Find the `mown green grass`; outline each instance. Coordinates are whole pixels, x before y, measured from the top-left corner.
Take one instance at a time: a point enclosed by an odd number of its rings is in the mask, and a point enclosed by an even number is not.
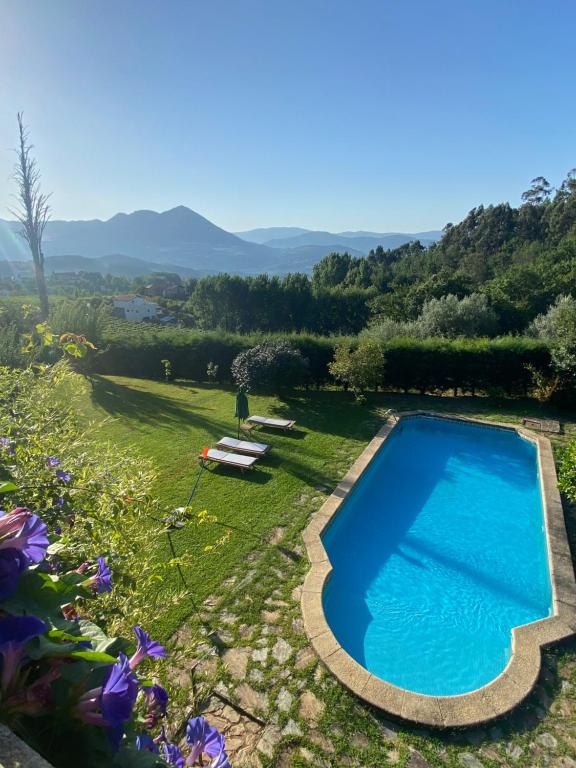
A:
[[[218,517],[218,525],[189,525],[171,535],[176,554],[193,553],[195,565],[182,571],[188,595],[156,630],[163,638],[169,637],[209,594],[216,593],[228,574],[252,551],[265,545],[267,535],[276,525],[285,525],[300,494],[311,489],[329,493],[378,428],[385,408],[408,409],[424,408],[500,420],[518,420],[524,415],[558,416],[552,411],[530,400],[490,400],[486,398],[455,398],[389,394],[371,395],[363,405],[356,404],[349,394],[335,391],[301,392],[283,400],[273,397],[249,396],[250,412],[295,418],[298,427],[290,433],[257,431],[258,439],[273,444],[272,453],[251,472],[242,473],[232,468],[219,467],[203,471],[192,504],[195,511],[205,510]],[[158,475],[153,491],[168,511],[186,503],[199,471],[197,457],[203,447],[213,445],[223,435],[236,435],[237,423],[234,418],[234,393],[232,389],[181,382],[171,383],[119,377],[96,377],[92,391],[81,398],[78,409],[85,421],[100,425],[93,431],[98,440],[107,440],[121,448],[128,448],[151,460]],[[149,542],[161,559],[172,557],[167,536]],[[203,553],[204,547],[219,538],[228,527],[232,533],[227,543],[210,554]],[[162,589],[173,590],[183,587],[178,570],[174,569],[169,583],[162,584]],[[558,444],[576,431],[571,420]]]

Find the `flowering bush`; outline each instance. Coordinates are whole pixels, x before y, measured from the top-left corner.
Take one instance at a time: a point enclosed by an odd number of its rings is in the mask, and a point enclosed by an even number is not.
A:
[[[116,581],[122,588],[111,593],[92,610],[97,620],[105,622],[112,633],[129,633],[134,624],[151,626],[169,613],[182,597],[182,592],[166,593],[162,586],[170,570],[192,564],[191,558],[185,555],[176,562],[157,559],[149,542],[163,535],[166,526],[160,521],[164,514],[150,492],[154,478],[150,465],[144,460],[103,444],[93,438],[96,427],[89,427],[87,433],[78,427],[72,403],[79,388],[89,386],[81,377],[73,373],[65,360],[51,366],[37,366],[18,371],[0,368],[0,489],[13,507],[27,506],[40,512],[50,531],[58,532],[58,557],[65,567],[75,567],[79,561],[91,561],[104,554],[112,564]]]
[[[163,563],[150,546],[151,539],[165,535],[169,521],[149,492],[154,477],[146,462],[101,444],[78,428],[72,407],[61,404],[72,400],[78,387],[88,385],[63,360],[51,366],[39,365],[18,371],[0,368],[0,506],[11,512],[0,511],[0,719],[58,767],[99,766],[194,765],[204,753],[213,768],[228,766],[223,740],[202,718],[190,721],[187,756],[167,738],[172,729],[164,723],[169,698],[172,711],[184,695],[170,674],[162,686],[147,674],[161,675],[168,663],[182,666],[182,649],[170,649],[170,654],[141,627],[153,630],[157,620],[180,600],[182,593],[161,588],[169,570],[188,564],[186,555]],[[186,650],[187,657],[196,655],[193,637]],[[202,512],[196,518],[198,524],[209,522],[210,516]],[[190,510],[186,507],[178,515],[190,521]],[[136,643],[124,640],[134,632]],[[199,728],[204,736],[194,737]]]
[[[128,658],[128,642],[107,636],[96,624],[81,616],[86,602],[112,590],[111,570],[102,556],[95,564],[85,563],[73,571],[61,571],[57,555],[53,554],[57,538],[49,535],[45,522],[27,508],[20,507],[0,515],[0,717],[49,759],[62,766],[143,765],[166,764],[178,766],[202,764],[202,755],[208,756],[210,768],[229,768],[223,737],[201,717],[190,719],[186,732],[188,754],[186,759],[178,746],[168,741],[165,727],[158,728],[167,713],[168,695],[162,686],[142,678],[139,666],[166,655],[165,648],[138,625],[133,628],[137,643],[134,653]]]
[[[233,380],[238,386],[243,386],[247,391],[254,390],[276,393],[306,383],[309,378],[309,361],[303,357],[300,351],[292,347],[287,340],[267,341],[241,353],[232,361],[231,372]]]

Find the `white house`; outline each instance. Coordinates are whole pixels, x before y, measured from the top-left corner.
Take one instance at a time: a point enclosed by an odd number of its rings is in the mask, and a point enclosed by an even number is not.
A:
[[[114,309],[119,316],[129,320],[139,322],[157,317],[159,310],[159,305],[142,296],[131,294],[116,296],[113,300]]]

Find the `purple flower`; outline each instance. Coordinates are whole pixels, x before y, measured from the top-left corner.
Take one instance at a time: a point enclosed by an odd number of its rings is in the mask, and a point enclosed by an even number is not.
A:
[[[41,620],[33,616],[7,616],[0,620],[0,653],[3,657],[1,685],[3,691],[7,689],[13,677],[24,650],[24,646],[32,639],[44,633],[47,629],[47,625]]]
[[[209,765],[208,768],[231,768],[231,763],[230,765],[229,759],[226,752],[222,748],[222,750],[216,757]]]
[[[136,636],[138,643],[136,651],[130,660],[130,668],[133,669],[146,657],[159,658],[164,658],[166,655],[164,647],[156,641],[152,640],[149,634],[138,626],[134,626],[133,630]]]
[[[7,437],[0,437],[0,448],[6,449],[10,456],[15,456],[15,443]]]
[[[90,587],[95,592],[97,593],[112,592],[112,585],[111,572],[104,557],[100,556],[97,561],[98,563],[98,568],[96,574],[83,583]]]
[[[16,711],[21,714],[36,716],[48,713],[49,711],[53,710],[52,691],[52,683],[61,676],[60,661],[55,661],[45,674],[40,677],[27,687],[20,689],[6,700],[6,707],[11,711]]]
[[[3,510],[0,511],[0,541],[8,537],[13,536],[19,531],[26,519],[30,517],[33,513],[27,508],[19,507],[7,513]]]
[[[117,663],[111,667],[103,686],[101,698],[101,710],[104,717],[110,724],[118,724],[130,719],[133,707],[136,700],[138,688],[138,681],[131,671],[127,657],[121,653]]]
[[[4,600],[14,592],[17,586],[21,572],[27,567],[27,562],[24,556],[19,550],[8,548],[0,550],[0,600]]]
[[[70,482],[72,480],[72,476],[69,472],[62,470],[57,470],[55,474],[56,474],[56,476],[61,482],[66,483]]]
[[[158,747],[150,735],[146,734],[142,734],[136,737],[136,750],[147,751],[157,754],[159,753]]]
[[[162,742],[161,747],[161,755],[168,764],[177,768],[184,768],[185,764],[185,760],[179,747],[174,744],[167,742]]]
[[[53,456],[47,456],[46,461],[47,467],[52,468],[58,467],[60,465],[60,461],[57,457]]]
[[[154,728],[158,720],[166,714],[168,699],[168,695],[166,691],[162,686],[156,684],[150,687],[143,687],[142,690],[146,699],[147,711],[145,720],[148,728]]]
[[[21,551],[29,564],[41,562],[45,556],[48,545],[47,528],[42,520],[25,508],[18,508],[0,519],[0,550],[9,548]]]
[[[204,752],[211,758],[219,759],[223,753],[225,757],[224,746],[224,737],[201,716],[189,720],[186,730],[186,739],[191,748],[189,759],[190,763],[194,764]]]
[[[117,663],[110,667],[104,683],[101,687],[86,692],[81,698],[77,706],[77,715],[85,722],[95,725],[108,728],[112,744],[117,750],[122,735],[125,722],[130,719],[138,691],[138,682],[131,670],[127,658],[124,654],[120,654]]]

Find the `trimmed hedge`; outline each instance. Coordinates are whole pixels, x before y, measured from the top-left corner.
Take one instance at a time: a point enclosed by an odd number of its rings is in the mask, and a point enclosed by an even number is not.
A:
[[[320,337],[304,334],[246,335],[204,332],[188,329],[170,329],[149,325],[118,321],[107,328],[102,348],[95,357],[93,370],[98,373],[160,379],[165,375],[161,359],[170,359],[174,377],[205,382],[207,365],[212,362],[219,366],[219,381],[231,381],[230,368],[233,360],[241,352],[267,340],[285,339],[309,360],[311,381],[318,386],[334,383],[327,366],[333,359],[336,345],[344,341],[350,343],[354,339],[342,337]],[[550,364],[548,345],[539,340],[521,337],[502,337],[495,339],[428,339],[398,338],[385,343],[386,365],[381,387],[404,390],[433,391],[463,390],[469,392],[498,390],[508,395],[523,394],[530,388],[531,378],[526,366],[531,365],[548,373]]]
[[[218,381],[231,382],[230,370],[232,362],[238,354],[267,340],[286,340],[309,361],[310,379],[317,387],[332,382],[327,366],[333,357],[336,344],[342,341],[342,337],[318,337],[306,334],[256,334],[244,335],[219,332],[203,332],[190,329],[161,328],[150,325],[117,321],[109,325],[105,332],[102,348],[94,358],[93,372],[97,373],[163,379],[164,370],[161,360],[167,359],[171,361],[173,377],[190,379],[194,381],[207,381],[207,363],[212,362],[219,366]]]
[[[385,385],[395,389],[416,389],[423,393],[432,390],[446,391],[459,389],[469,392],[499,390],[510,396],[516,394],[525,394],[531,385],[531,376],[526,366],[531,365],[548,372],[550,363],[549,349],[542,341],[520,337],[502,337],[495,339],[463,339],[451,340],[435,338],[421,340],[409,339],[397,339],[386,343],[386,358]]]

